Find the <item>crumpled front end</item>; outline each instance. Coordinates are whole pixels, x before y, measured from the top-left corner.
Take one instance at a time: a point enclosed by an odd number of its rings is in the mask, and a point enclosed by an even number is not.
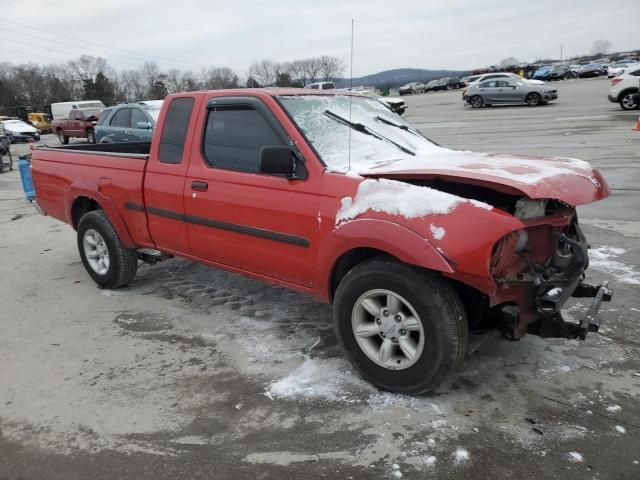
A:
[[[599,321],[597,315],[601,302],[611,300],[612,293],[606,283],[596,286],[584,283],[585,271],[589,265],[588,252],[589,246],[578,224],[575,209],[563,206],[552,215],[523,221],[525,228],[509,233],[496,244],[491,261],[491,274],[496,286],[491,303],[497,305],[499,313],[499,328],[506,337],[516,340],[527,332],[546,337],[585,338],[588,332],[598,330]],[[591,307],[579,324],[568,323],[563,320],[560,310],[571,297],[593,297]]]

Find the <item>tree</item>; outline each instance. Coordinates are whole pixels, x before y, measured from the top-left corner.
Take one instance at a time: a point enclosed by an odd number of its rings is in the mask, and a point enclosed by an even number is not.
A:
[[[501,61],[499,65],[500,65],[500,67],[504,68],[512,66],[517,65],[520,63],[515,57],[507,57]]]
[[[246,88],[258,88],[261,86],[260,85],[257,80],[250,76],[248,76],[248,77],[245,84]]]
[[[274,85],[277,80],[277,73],[281,70],[280,65],[268,59],[265,59],[258,62],[255,62],[250,65],[247,77],[251,77],[254,79],[261,85],[266,87]]]
[[[87,79],[83,80],[84,90],[83,99],[88,100],[99,99],[106,105],[111,105],[114,103],[115,95],[115,90],[113,85],[107,77],[103,73],[99,72],[96,76],[96,80]]]
[[[608,52],[611,47],[611,42],[607,40],[603,39],[599,39],[594,42],[591,52],[593,55],[604,54]]]
[[[94,80],[97,74],[105,71],[107,64],[105,58],[87,55],[83,55],[76,59],[67,63],[70,67],[81,80],[91,79]]]
[[[202,85],[204,89],[216,89],[237,88],[239,83],[239,76],[231,69],[226,67],[218,68],[214,68],[212,67],[202,73]]]
[[[324,81],[333,81],[341,75],[345,69],[345,65],[339,58],[323,55],[318,60],[320,67],[320,75]]]
[[[153,82],[150,88],[148,95],[149,99],[160,100],[164,99],[168,95],[168,91],[162,80],[158,79]]]

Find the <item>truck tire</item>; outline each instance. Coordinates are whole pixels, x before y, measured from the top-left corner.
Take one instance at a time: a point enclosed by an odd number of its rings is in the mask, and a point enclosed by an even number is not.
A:
[[[69,137],[65,135],[63,130],[58,130],[57,133],[58,138],[60,143],[65,145],[69,143]]]
[[[468,336],[468,325],[461,301],[451,286],[437,274],[419,269],[384,257],[380,257],[360,263],[351,269],[342,279],[335,294],[333,313],[337,337],[354,367],[366,380],[381,389],[397,393],[415,395],[426,393],[437,387],[461,362],[466,353]]]
[[[94,144],[96,143],[96,139],[94,130],[87,130],[86,137],[87,139],[90,144]]]
[[[81,259],[88,273],[97,284],[105,288],[114,289],[127,285],[133,280],[137,272],[138,254],[136,250],[126,248],[122,243],[107,216],[102,210],[94,210],[83,215],[79,222],[77,232],[77,243]]]

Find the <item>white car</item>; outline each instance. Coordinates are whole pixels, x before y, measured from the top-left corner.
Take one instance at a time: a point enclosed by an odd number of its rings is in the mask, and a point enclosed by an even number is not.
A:
[[[23,141],[28,141],[32,139],[37,141],[40,140],[40,133],[36,128],[18,119],[10,119],[0,122],[3,128],[5,133],[10,139],[12,143]]]
[[[304,89],[313,89],[326,90],[330,90],[335,89],[335,86],[333,82],[317,82],[309,84],[308,84],[304,86]]]
[[[607,68],[607,77],[612,78],[622,73],[626,68],[636,66],[640,66],[640,64],[629,63],[625,62],[617,62],[610,64]]]
[[[498,79],[502,78],[513,79],[524,81],[536,85],[544,85],[545,81],[530,79],[523,78],[518,75],[514,73],[506,72],[501,72],[499,73],[492,73],[486,74],[479,76],[473,81],[468,83],[468,87],[476,85],[487,80]]]
[[[640,103],[637,95],[640,90],[640,63],[635,66],[629,67],[622,73],[611,80],[611,85],[608,99],[612,102],[619,103],[623,110],[628,110],[640,108]]]

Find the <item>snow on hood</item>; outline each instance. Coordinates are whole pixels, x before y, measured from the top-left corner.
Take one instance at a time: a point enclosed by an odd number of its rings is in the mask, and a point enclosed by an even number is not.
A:
[[[413,185],[408,183],[384,179],[366,179],[359,184],[355,198],[345,196],[342,200],[342,206],[336,216],[336,225],[355,218],[367,211],[381,212],[393,215],[399,215],[409,219],[421,217],[428,215],[440,215],[450,213],[461,203],[470,203],[480,208],[493,209],[490,205],[474,200],[469,200],[444,192],[427,187]]]

